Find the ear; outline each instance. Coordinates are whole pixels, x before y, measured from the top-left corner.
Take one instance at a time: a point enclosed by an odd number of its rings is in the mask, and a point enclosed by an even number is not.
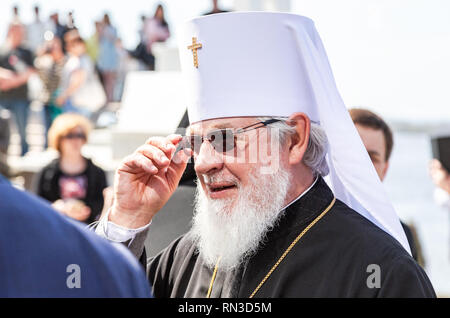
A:
[[[288,123],[293,126],[294,126],[296,130],[296,134],[294,134],[290,137],[291,139],[289,145],[289,164],[295,165],[301,162],[307,149],[310,133],[310,120],[308,116],[304,113],[293,113],[289,118]]]

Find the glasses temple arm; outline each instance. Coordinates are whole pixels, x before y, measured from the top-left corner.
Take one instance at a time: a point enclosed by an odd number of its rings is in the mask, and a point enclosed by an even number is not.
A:
[[[236,131],[236,133],[240,133],[244,132],[248,130],[257,129],[268,125],[276,122],[283,121],[279,119],[270,119],[263,122],[258,122],[245,127],[241,128]],[[260,126],[257,126],[258,125]],[[256,126],[258,127],[255,127]]]

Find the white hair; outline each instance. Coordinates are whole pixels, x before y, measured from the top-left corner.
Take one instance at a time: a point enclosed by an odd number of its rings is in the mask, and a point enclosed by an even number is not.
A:
[[[318,124],[311,122],[310,128],[310,132],[307,149],[303,158],[303,163],[310,168],[315,176],[319,175],[326,176],[329,172],[329,168],[326,160],[326,156],[328,149],[328,140],[325,132],[322,127]],[[280,144],[283,144],[289,136],[296,133],[295,127],[288,125],[285,118],[276,118],[278,119],[282,119],[282,121],[271,124],[270,127],[276,127],[279,131]],[[264,121],[275,117],[263,117],[258,119]]]
[[[193,225],[189,233],[196,243],[196,247],[204,263],[212,269],[220,258],[220,263],[219,267],[223,270],[232,270],[239,267],[243,262],[254,254],[265,239],[267,234],[278,223],[286,198],[286,194],[290,186],[290,174],[281,166],[274,174],[261,174],[255,169],[251,169],[248,173],[250,182],[244,186],[238,183],[238,193],[236,197],[225,199],[210,199],[205,193],[201,185],[197,181],[197,187]],[[218,182],[222,180],[231,180],[217,172],[214,176],[208,176]],[[267,189],[271,189],[271,194],[267,196]]]

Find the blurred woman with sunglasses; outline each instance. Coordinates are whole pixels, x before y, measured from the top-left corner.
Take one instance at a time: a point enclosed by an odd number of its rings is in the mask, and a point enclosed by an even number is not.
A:
[[[48,135],[48,142],[50,147],[55,149],[59,152],[59,157],[43,168],[38,178],[37,190],[37,194],[51,202],[55,209],[68,216],[88,224],[96,220],[100,214],[104,201],[102,192],[107,187],[105,174],[103,170],[97,166],[89,159],[84,157],[81,152],[83,145],[86,144],[88,135],[90,130],[90,123],[86,118],[78,114],[70,113],[66,113],[57,117],[50,128]]]

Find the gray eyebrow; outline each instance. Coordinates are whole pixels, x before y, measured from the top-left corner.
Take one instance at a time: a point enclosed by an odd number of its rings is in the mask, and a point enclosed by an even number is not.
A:
[[[232,123],[228,122],[224,122],[226,123],[222,123],[214,125],[209,128],[207,133],[214,130],[219,129],[232,128],[236,128],[232,126]],[[189,126],[186,131],[186,134],[192,135],[192,130],[191,126]]]
[[[214,125],[210,128],[222,129],[223,128],[234,128],[231,123],[227,122],[219,124],[216,125]]]

